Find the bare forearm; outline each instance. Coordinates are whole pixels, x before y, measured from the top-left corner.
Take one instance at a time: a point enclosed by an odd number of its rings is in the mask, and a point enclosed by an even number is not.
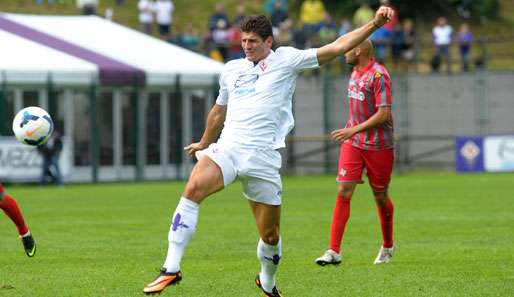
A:
[[[374,19],[364,25],[340,37],[333,42],[338,51],[338,55],[344,54],[354,48],[368,38],[378,27],[373,23]]]
[[[344,54],[360,44],[377,29],[372,20],[366,24],[340,37],[331,43],[324,46],[318,49],[317,53],[318,59],[318,63],[322,65],[332,60],[336,57]]]
[[[222,129],[225,118],[225,112],[218,108],[214,107],[209,113],[206,124],[205,130],[200,141],[203,145],[207,146],[215,141],[219,135]]]
[[[374,128],[381,125],[387,121],[390,117],[390,113],[375,113],[375,114],[365,121],[358,125],[354,126],[355,132],[355,133],[359,133],[359,132]]]

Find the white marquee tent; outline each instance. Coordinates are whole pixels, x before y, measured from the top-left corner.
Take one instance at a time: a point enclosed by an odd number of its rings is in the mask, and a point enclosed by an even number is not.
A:
[[[0,135],[10,135],[10,120],[16,112],[26,106],[37,105],[49,110],[58,129],[63,133],[68,143],[61,159],[67,180],[78,181],[179,178],[185,174],[190,165],[180,152],[183,144],[196,138],[202,129],[206,114],[214,100],[217,78],[223,68],[223,64],[198,54],[95,16],[43,16],[0,13]],[[29,162],[3,162],[18,150],[27,148],[17,148],[11,144],[0,146],[0,179],[35,180],[39,177],[38,162],[31,162],[32,171],[15,168],[19,164],[26,166]],[[13,176],[12,172],[21,172],[19,176]],[[8,140],[1,138],[0,142]]]

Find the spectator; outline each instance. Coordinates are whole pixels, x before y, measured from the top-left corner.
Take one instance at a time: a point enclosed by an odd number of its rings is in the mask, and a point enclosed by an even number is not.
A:
[[[154,20],[153,15],[155,7],[154,6],[154,2],[151,0],[139,0],[138,5],[139,15],[138,20],[139,18],[140,30],[143,32],[147,34],[151,35],[152,31],[153,22]]]
[[[105,10],[104,14],[104,18],[107,20],[112,21],[113,19],[114,11],[111,7],[107,7]]]
[[[308,39],[308,35],[305,29],[305,27],[302,21],[298,20],[294,29],[293,30],[293,46],[299,49],[305,49],[307,46]]]
[[[218,21],[217,26],[212,32],[212,40],[214,43],[215,47],[220,54],[225,63],[228,59],[228,52],[229,34],[228,25],[225,21],[224,19],[220,18]]]
[[[343,17],[341,20],[340,26],[338,30],[338,37],[342,36],[346,34],[352,30],[352,26],[350,21],[349,21],[348,17]]]
[[[391,5],[389,0],[380,0],[380,3],[381,5],[389,7],[394,11],[393,16],[390,21],[383,25],[385,26],[382,26],[392,34],[397,27],[397,25],[399,22],[399,20],[397,10],[394,6]]]
[[[373,43],[376,61],[381,64],[384,64],[388,46],[390,45],[391,37],[390,32],[386,29],[382,27],[381,27],[375,31],[370,37],[370,39]]]
[[[40,182],[41,185],[46,185],[49,178],[59,186],[63,186],[63,181],[60,169],[59,162],[60,153],[63,147],[62,139],[58,131],[54,131],[52,136],[45,144],[38,146],[38,152],[42,155],[43,159],[42,168],[42,174]]]
[[[275,1],[275,2],[273,11],[271,15],[271,22],[275,32],[275,28],[278,29],[281,23],[288,19],[288,15],[286,11],[284,10],[283,5],[281,0],[280,0]]]
[[[403,28],[401,24],[397,23],[394,29],[391,34],[391,50],[393,65],[394,69],[397,70],[399,65],[400,60],[402,56],[404,41],[404,33]]]
[[[439,61],[439,64],[444,60],[447,66],[447,72],[451,74],[451,64],[450,47],[452,39],[452,27],[447,24],[446,18],[441,16],[437,20],[436,26],[433,29],[433,41],[436,47],[436,53],[433,62]],[[433,70],[437,70],[440,68],[434,68],[433,66]],[[434,67],[437,63],[433,63]]]
[[[325,17],[320,30],[318,32],[320,40],[320,45],[322,46],[332,42],[337,38],[337,28],[335,23],[333,22],[331,17],[329,13],[325,13]]]
[[[83,15],[92,15],[96,14],[96,9],[98,5],[99,0],[77,0],[76,3],[77,7],[80,9],[81,9]]]
[[[402,56],[405,61],[407,65],[407,69],[409,69],[413,62],[416,54],[416,48],[417,36],[413,26],[412,20],[406,19],[403,23],[403,35]]]
[[[457,8],[457,11],[460,16],[466,19],[469,19],[471,16],[471,14],[472,0],[461,0],[460,3]]]
[[[171,39],[171,33],[170,35],[172,24],[172,15],[174,10],[174,6],[172,0],[157,0],[155,4],[156,21],[158,25],[160,38],[164,40],[167,40]]]
[[[305,28],[309,34],[315,33],[320,29],[325,16],[326,11],[323,2],[320,0],[305,0],[302,4],[300,10],[300,18],[304,24]]]
[[[199,43],[200,39],[199,35],[194,31],[192,23],[188,23],[186,26],[186,30],[185,31],[180,38],[182,46],[190,50],[197,52],[198,50]]]
[[[235,16],[233,24],[235,24],[239,25],[246,17],[246,10],[244,5],[242,4],[241,4],[237,6],[236,11],[236,16]]]
[[[365,2],[361,4],[361,5],[355,12],[353,18],[353,24],[355,28],[357,28],[365,24],[370,21],[374,17],[374,13],[366,2]]]
[[[461,58],[461,71],[465,72],[469,71],[469,60],[470,52],[472,44],[474,37],[472,33],[469,28],[469,25],[466,23],[464,23],[460,26],[458,38],[460,56]]]
[[[288,19],[280,23],[276,36],[274,37],[275,41],[277,47],[284,46],[291,46],[293,43],[293,33],[292,26],[293,28],[293,23],[291,19]]]
[[[231,27],[228,32],[228,38],[229,48],[228,59],[230,60],[244,58],[244,53],[241,44],[241,38],[240,23],[234,23]]]
[[[229,23],[229,20],[225,12],[225,7],[222,1],[215,4],[215,11],[211,16],[209,22],[209,30],[210,32],[214,31],[217,27],[219,22],[219,20],[223,20],[228,27]]]
[[[267,15],[271,16],[273,13],[275,8],[275,4],[277,1],[281,1],[282,3],[282,8],[284,11],[288,11],[288,1],[286,0],[268,0],[263,4],[262,9]]]

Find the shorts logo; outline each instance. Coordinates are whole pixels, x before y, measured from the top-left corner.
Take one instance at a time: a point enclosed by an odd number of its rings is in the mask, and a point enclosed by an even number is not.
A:
[[[277,196],[281,197],[282,195],[282,190],[278,190],[280,191],[277,191],[276,195],[277,193]]]
[[[343,168],[342,168],[339,173],[339,175],[344,176],[348,175],[347,174],[347,171]]]

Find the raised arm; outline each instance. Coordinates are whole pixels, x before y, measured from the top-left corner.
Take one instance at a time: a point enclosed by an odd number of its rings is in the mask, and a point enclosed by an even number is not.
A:
[[[377,11],[373,20],[362,26],[340,37],[333,42],[317,49],[317,56],[319,65],[322,65],[330,61],[336,57],[344,54],[358,45],[372,34],[375,30],[379,28],[391,19],[393,15],[393,11],[390,7],[381,6]]]
[[[184,149],[187,153],[189,155],[193,157],[196,151],[202,150],[206,148],[217,139],[222,129],[226,116],[227,106],[223,105],[215,104],[209,113],[207,118],[206,127],[200,142],[193,143],[185,147]]]

